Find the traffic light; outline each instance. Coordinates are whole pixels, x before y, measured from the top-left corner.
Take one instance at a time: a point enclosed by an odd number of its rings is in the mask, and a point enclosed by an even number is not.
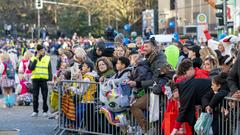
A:
[[[219,4],[215,5],[215,7],[218,11],[217,10],[216,17],[218,18],[218,22],[219,26],[223,26],[224,24],[224,6],[222,2],[221,4]]]
[[[43,7],[43,1],[41,0],[37,0],[35,1],[36,9],[42,9]]]

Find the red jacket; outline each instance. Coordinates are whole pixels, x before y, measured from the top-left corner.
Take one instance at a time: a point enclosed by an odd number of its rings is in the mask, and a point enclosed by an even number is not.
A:
[[[24,73],[29,74],[33,73],[32,72],[32,71],[28,69],[28,64],[29,60],[22,60]]]
[[[195,68],[195,77],[193,78],[209,78],[209,72],[205,70],[197,68]]]

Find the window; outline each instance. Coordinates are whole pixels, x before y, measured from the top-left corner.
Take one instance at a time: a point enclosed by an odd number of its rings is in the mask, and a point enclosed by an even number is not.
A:
[[[200,12],[194,12],[193,15],[193,19],[194,21],[197,17],[199,13]]]
[[[175,10],[175,1],[177,0],[170,0],[170,10]]]

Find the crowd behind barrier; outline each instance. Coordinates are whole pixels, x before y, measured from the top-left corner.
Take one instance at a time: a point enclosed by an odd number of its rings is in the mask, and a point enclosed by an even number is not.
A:
[[[71,94],[71,86],[78,85],[82,85],[87,82],[74,81],[70,81],[64,80],[58,87],[58,109],[59,113],[58,122],[58,127],[56,133],[57,134],[61,135],[67,132],[74,133],[104,134],[120,135],[131,134],[138,135],[143,134],[139,125],[130,111],[129,112],[130,108],[126,109],[124,123],[121,125],[117,125],[113,120],[115,115],[108,111],[104,111],[103,104],[100,100],[100,88],[99,90],[101,84],[93,82],[88,84],[96,85],[97,89],[94,98],[94,100],[90,102],[86,102],[81,99],[83,95],[79,94]],[[240,108],[240,100],[235,98],[225,97],[221,104],[216,108],[222,111],[218,115],[220,121],[218,125],[219,129],[219,135],[228,135],[226,134],[238,135],[240,132],[240,115]],[[149,110],[150,108],[144,111],[144,115],[146,116],[147,122],[146,121],[148,131],[147,134],[152,135],[163,135],[170,134],[170,132],[173,127],[174,120],[172,117],[175,115],[174,112],[166,112],[168,102],[170,102],[165,95],[159,95],[159,113],[156,115],[160,116],[154,121],[150,122],[150,117]],[[184,125],[181,130],[178,134],[191,134],[187,128]],[[197,107],[198,117],[201,113],[201,107]],[[146,94],[151,93],[151,88],[145,93]],[[209,134],[213,134],[211,128]],[[150,105],[149,101],[147,104]]]
[[[56,40],[47,39],[32,41],[18,39],[16,40],[1,40],[0,59],[1,87],[4,97],[5,107],[11,108],[15,103],[14,98],[15,94],[17,105],[30,105],[36,100],[36,96],[31,96],[34,91],[31,78],[32,73],[36,73],[30,65],[33,63],[32,59],[40,60],[35,50],[41,51],[41,57],[48,56],[57,54],[57,59],[56,66],[57,72],[52,79],[48,78],[49,70],[45,70],[45,78],[52,82],[48,84],[49,102],[50,110],[55,113],[58,122],[56,134],[73,133],[108,134],[126,134],[173,135],[182,134],[187,135],[209,133],[214,135],[239,134],[239,119],[240,77],[238,63],[240,63],[240,55],[238,55],[239,43],[235,36],[228,36],[218,42],[208,37],[208,44],[204,43],[198,43],[192,40],[188,40],[183,44],[176,41],[167,45],[160,44],[153,38],[149,38],[145,41],[140,37],[130,37],[127,43],[123,34],[119,34],[114,37],[110,31],[106,31],[107,37],[98,39],[84,37],[80,37],[75,33],[72,38],[60,38]],[[43,68],[41,65],[37,68]],[[45,111],[47,107],[45,103]]]

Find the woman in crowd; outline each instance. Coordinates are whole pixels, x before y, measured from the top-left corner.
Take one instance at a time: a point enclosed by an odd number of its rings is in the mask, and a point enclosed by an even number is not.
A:
[[[204,70],[208,72],[209,73],[209,77],[212,78],[220,73],[220,68],[218,68],[218,60],[212,56],[209,56],[205,58],[203,62],[203,66],[202,66]]]
[[[223,43],[219,43],[218,48],[219,53],[220,51],[221,56],[225,56],[229,54],[226,54],[225,47],[224,48]]]
[[[96,70],[100,78],[99,79],[100,82],[104,81],[104,79],[111,78],[115,73],[113,69],[113,66],[110,60],[106,57],[103,57],[99,58],[96,62]]]
[[[87,62],[92,62],[88,56],[87,55],[87,54],[84,49],[78,47],[78,49],[77,47],[74,51],[74,55],[73,58],[69,63],[71,68],[71,72],[72,76],[71,74],[72,77],[76,76],[75,73],[76,75],[78,71],[79,73],[79,69],[81,69],[81,66],[82,68],[84,62],[89,61]]]
[[[118,46],[117,47],[115,50],[115,57],[117,57],[118,58],[123,56],[128,57],[129,55],[129,51],[127,47],[122,45]]]
[[[114,56],[112,60],[112,64],[114,65],[114,70],[117,71],[115,65],[117,64],[117,60],[118,58],[123,56],[128,57],[129,55],[129,51],[127,47],[122,45],[120,45],[116,47],[114,52]]]

